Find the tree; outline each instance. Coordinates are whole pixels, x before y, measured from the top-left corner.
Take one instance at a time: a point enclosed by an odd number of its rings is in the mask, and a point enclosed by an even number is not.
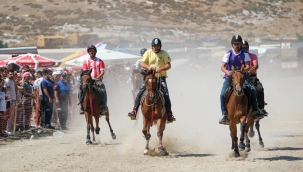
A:
[[[303,35],[301,35],[297,33],[296,34],[298,40],[303,40]]]
[[[7,48],[8,47],[7,43],[3,43],[2,39],[1,41],[0,39],[0,48]]]

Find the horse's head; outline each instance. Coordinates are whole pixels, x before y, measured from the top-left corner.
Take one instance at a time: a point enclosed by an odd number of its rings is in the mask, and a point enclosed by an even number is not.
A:
[[[148,70],[146,71],[142,71],[141,74],[144,75],[144,79],[146,86],[146,88],[148,92],[148,96],[153,100],[156,95],[157,87],[158,86],[157,82],[158,80],[156,76],[155,75],[155,71],[153,70]]]
[[[232,85],[236,96],[242,96],[244,93],[243,89],[244,79],[244,72],[243,74],[244,65],[242,65],[240,69],[238,68],[235,69],[233,65],[232,68],[232,72],[233,72],[231,76],[232,80]]]
[[[92,70],[81,70],[81,76],[80,74],[81,78],[82,89],[85,90],[89,90],[89,92],[93,83],[93,81],[91,75]]]

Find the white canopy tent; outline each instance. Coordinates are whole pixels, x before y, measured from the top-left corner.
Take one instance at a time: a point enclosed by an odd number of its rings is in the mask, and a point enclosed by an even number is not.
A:
[[[116,64],[126,64],[127,62],[134,63],[139,59],[142,57],[140,56],[129,54],[119,52],[105,49],[101,49],[103,50],[98,50],[96,56],[104,61],[105,65]],[[65,65],[74,65],[80,63],[82,64],[84,60],[88,59],[89,58],[89,54],[87,54],[65,62]]]

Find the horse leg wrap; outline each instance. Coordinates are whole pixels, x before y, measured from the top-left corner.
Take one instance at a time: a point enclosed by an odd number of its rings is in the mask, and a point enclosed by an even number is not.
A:
[[[158,137],[162,137],[163,136],[163,132],[158,132],[157,135]]]
[[[149,140],[151,136],[150,133],[147,133],[147,130],[143,130],[142,133],[143,133],[146,140]]]

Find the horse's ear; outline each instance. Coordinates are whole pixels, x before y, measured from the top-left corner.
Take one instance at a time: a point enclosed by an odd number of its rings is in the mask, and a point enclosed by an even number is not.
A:
[[[235,69],[233,65],[231,67],[231,71],[234,71]]]

